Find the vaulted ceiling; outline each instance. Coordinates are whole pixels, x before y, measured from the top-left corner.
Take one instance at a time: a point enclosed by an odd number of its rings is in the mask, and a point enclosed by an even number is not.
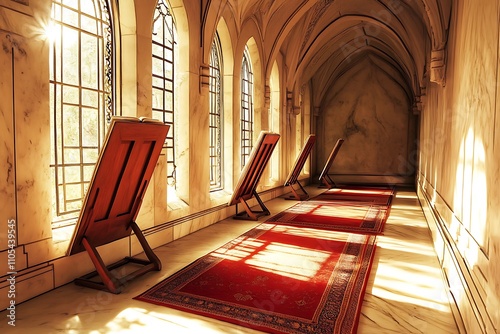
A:
[[[359,62],[368,57],[378,66],[390,72],[407,93],[410,101],[417,103],[425,85],[426,79],[443,84],[446,58],[446,47],[452,0],[246,0],[228,0],[226,4],[230,6],[238,26],[244,27],[246,21],[253,20],[259,28],[264,47],[263,53],[265,65],[268,71],[279,53],[285,56],[287,76],[287,90],[291,91],[312,80],[316,85],[314,100],[320,102],[325,93],[325,89]]]

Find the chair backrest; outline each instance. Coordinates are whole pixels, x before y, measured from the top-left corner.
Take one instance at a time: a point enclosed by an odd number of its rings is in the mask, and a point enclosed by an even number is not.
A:
[[[300,153],[297,157],[294,165],[289,175],[288,176],[284,186],[292,185],[296,183],[298,178],[305,163],[308,158],[313,146],[314,146],[316,139],[315,134],[310,134],[307,139]]]
[[[328,173],[330,168],[342,145],[345,139],[339,138],[336,143],[331,152],[319,177],[320,182]]]
[[[158,121],[128,117],[113,117],[102,149],[99,155],[89,187],[87,191],[68,253],[74,254],[85,250],[81,242],[84,237],[95,247],[111,242],[130,235],[131,231],[130,223],[135,220],[141,205],[144,194],[151,178],[168,131],[170,126]]]
[[[251,198],[255,189],[277,143],[281,135],[272,132],[262,131],[259,136],[253,148],[248,161],[241,174],[232,196],[228,204],[230,206],[239,203],[241,198],[247,200]]]

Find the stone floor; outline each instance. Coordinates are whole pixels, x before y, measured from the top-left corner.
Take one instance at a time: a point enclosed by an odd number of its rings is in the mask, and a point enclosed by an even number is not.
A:
[[[215,249],[265,220],[262,216],[258,222],[228,219],[155,249],[162,262],[163,269],[159,272],[151,272],[128,283],[121,294],[116,295],[75,285],[71,283],[18,305],[16,309],[16,327],[7,326],[6,311],[0,312],[0,333],[7,333],[161,333],[260,333],[239,326],[135,300],[134,297],[198,258]],[[378,245],[364,299],[358,333],[428,333],[437,334],[461,332],[453,316],[426,221],[414,191],[398,190],[383,235],[378,237]],[[278,198],[265,203],[273,214],[285,209],[296,202]]]

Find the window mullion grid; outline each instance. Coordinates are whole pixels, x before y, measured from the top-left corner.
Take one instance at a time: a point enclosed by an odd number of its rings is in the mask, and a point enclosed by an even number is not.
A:
[[[78,93],[78,110],[79,124],[78,128],[79,132],[78,134],[79,156],[79,163],[78,165],[80,173],[80,198],[82,198],[85,190],[83,179],[83,165],[84,153],[82,129],[83,125],[83,93],[82,70],[83,65],[82,62],[82,25],[81,18],[82,20],[81,10],[78,13],[79,26],[78,37],[78,46],[79,44],[78,53],[78,84],[79,88]],[[97,62],[99,65],[99,60]]]
[[[73,7],[69,4],[54,3],[52,15],[60,33],[58,37],[59,46],[55,42],[52,49],[53,59],[53,77],[51,82],[53,95],[53,141],[54,147],[53,164],[55,207],[54,217],[57,222],[61,219],[72,219],[68,214],[77,213],[80,209],[76,203],[81,203],[86,190],[85,173],[85,167],[95,165],[95,163],[85,162],[88,150],[101,149],[104,131],[103,127],[108,111],[112,112],[111,103],[112,95],[112,78],[111,21],[107,22],[103,18],[103,8],[107,7],[105,0],[97,0],[100,5],[96,5],[96,16],[91,16],[83,13],[80,0]],[[90,87],[84,87],[83,70],[84,66],[83,21],[84,16],[88,19],[93,18],[96,25],[97,33],[90,32],[85,30],[85,34],[94,38],[97,44],[96,77],[97,83],[89,83]],[[96,131],[97,148],[92,145],[88,147],[84,147],[84,126],[86,118],[91,116],[84,113],[84,109],[97,110]],[[71,83],[65,77],[65,66],[69,60],[64,57],[67,43],[75,43],[78,47],[75,60],[77,80]],[[88,91],[94,91],[98,94],[96,104],[84,105],[84,94]],[[63,22],[63,9],[74,12],[76,20],[72,22]],[[64,28],[77,33],[76,42],[65,39]],[[70,134],[64,123],[68,122],[77,122],[74,129],[78,133]],[[68,108],[75,110],[76,114],[66,115]],[[79,157],[72,161],[70,157]],[[109,14],[105,19],[110,20]],[[102,29],[106,25],[109,29]],[[73,136],[73,140],[68,141]]]

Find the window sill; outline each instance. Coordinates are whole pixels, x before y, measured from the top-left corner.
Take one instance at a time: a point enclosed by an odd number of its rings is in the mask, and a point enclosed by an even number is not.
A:
[[[169,210],[173,210],[172,211],[183,209],[188,207],[188,206],[183,200],[176,198],[178,199],[170,200],[169,200],[167,205]]]
[[[76,227],[76,222],[69,225],[62,227],[53,228],[52,233],[52,235],[53,243],[57,243],[68,242],[72,237]]]
[[[210,192],[210,199],[213,205],[218,205],[227,203],[230,199],[232,194],[227,191],[222,189],[223,190],[213,191],[215,192]]]

